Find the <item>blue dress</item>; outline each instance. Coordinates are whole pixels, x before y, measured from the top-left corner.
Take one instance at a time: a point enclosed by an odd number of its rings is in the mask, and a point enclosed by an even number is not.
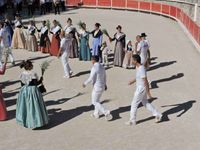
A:
[[[22,87],[20,90],[17,101],[16,112],[16,121],[18,124],[23,126],[27,128],[32,128],[32,129],[36,128],[41,127],[48,124],[48,115],[45,104],[44,103],[43,97],[37,86],[37,85],[41,83],[42,82],[37,80],[37,76],[36,74],[32,72],[24,71],[21,75],[20,80],[21,78]]]
[[[91,54],[89,44],[89,33],[86,32],[80,35],[80,49],[79,60],[90,61],[91,59]]]
[[[101,58],[100,48],[102,44],[103,36],[103,34],[101,30],[100,29],[97,33],[95,30],[90,33],[93,35],[92,50],[92,56],[100,56]]]

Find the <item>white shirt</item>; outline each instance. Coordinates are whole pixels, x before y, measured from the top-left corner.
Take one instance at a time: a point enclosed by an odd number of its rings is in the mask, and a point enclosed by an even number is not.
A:
[[[84,85],[86,85],[91,82],[92,82],[93,86],[97,88],[103,88],[104,90],[106,83],[106,75],[105,68],[99,63],[95,63],[92,68],[90,73],[90,77],[84,82]]]
[[[51,31],[54,33],[52,34],[56,34],[61,28],[61,27],[57,25],[58,26],[54,27]]]
[[[44,4],[45,2],[45,0],[40,0],[40,4]]]
[[[33,34],[31,33],[35,30],[35,26],[29,25],[28,26],[28,30],[29,34]]]
[[[144,40],[142,40],[142,42],[141,40],[139,44],[138,42],[137,48],[137,52],[139,52],[141,59],[141,64],[144,64],[146,62],[147,58],[147,51],[149,48],[148,43]]]
[[[70,47],[70,43],[71,39],[69,38],[62,38],[60,42],[60,47],[62,51],[62,54],[65,53],[69,54]]]
[[[43,26],[42,28],[41,26],[41,34],[43,34],[48,30],[47,26]]]
[[[15,27],[22,25],[21,22],[22,21],[16,20],[13,22],[15,23]]]
[[[0,46],[4,48],[10,47],[9,46],[9,37],[8,39],[9,34],[7,30],[5,28],[1,28],[0,31],[0,35],[1,41]]]
[[[145,86],[144,78],[146,77],[146,70],[144,66],[142,65],[138,67],[136,67],[136,87],[138,88],[139,87],[144,88]]]

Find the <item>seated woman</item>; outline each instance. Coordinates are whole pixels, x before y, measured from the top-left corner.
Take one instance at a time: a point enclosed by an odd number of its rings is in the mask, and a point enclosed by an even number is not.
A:
[[[44,126],[48,124],[48,116],[45,104],[44,103],[43,97],[38,87],[37,86],[42,83],[43,79],[42,76],[39,81],[38,78],[37,74],[32,71],[33,67],[33,65],[31,61],[27,60],[28,61],[23,61],[23,62],[20,67],[25,69],[21,74],[20,78],[22,86],[18,96],[16,110],[16,119],[17,123],[27,128],[32,128],[32,129]]]

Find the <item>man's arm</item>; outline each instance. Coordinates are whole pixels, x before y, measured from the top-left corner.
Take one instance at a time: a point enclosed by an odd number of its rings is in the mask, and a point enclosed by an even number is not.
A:
[[[146,77],[144,78],[143,78],[147,92],[147,95],[150,97],[148,98],[152,98],[149,87],[149,83],[147,79],[147,77]]]
[[[93,81],[95,76],[95,71],[93,67],[90,74],[90,77],[83,83],[83,87],[86,87],[86,85]]]
[[[135,83],[136,81],[136,79],[132,79],[134,80],[129,81],[128,85],[131,85]]]

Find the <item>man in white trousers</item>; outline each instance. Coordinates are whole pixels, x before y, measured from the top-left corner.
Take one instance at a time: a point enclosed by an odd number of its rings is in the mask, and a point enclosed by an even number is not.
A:
[[[72,47],[70,35],[68,33],[65,37],[65,33],[63,30],[60,34],[61,41],[60,42],[60,47],[58,55],[58,59],[59,58],[61,54],[61,59],[64,70],[64,78],[70,78],[73,72],[72,71],[69,65],[69,51],[71,48]]]
[[[147,76],[145,67],[142,65],[141,64],[141,60],[140,56],[136,54],[137,55],[133,55],[133,63],[136,67],[136,78],[128,83],[131,85],[136,82],[136,90],[134,95],[133,100],[131,104],[130,119],[127,123],[126,121],[126,125],[136,125],[136,114],[138,106],[142,101],[142,104],[151,112],[154,117],[155,115],[156,122],[160,122],[162,118],[162,114],[161,114],[156,110],[152,104],[148,102],[147,97],[148,94],[149,98],[152,98],[150,93],[148,79],[147,81]]]
[[[9,34],[7,29],[6,28],[6,24],[4,23],[0,23],[0,63],[1,63],[3,55],[5,54],[9,57],[10,61],[12,64],[13,65],[15,65],[14,58],[12,52],[11,46],[9,40]]]
[[[83,84],[84,89],[88,83],[89,84],[91,81],[93,85],[92,98],[92,104],[94,105],[95,109],[93,115],[92,113],[92,117],[95,117],[97,120],[101,114],[105,115],[105,119],[107,120],[111,120],[112,119],[112,115],[111,115],[109,110],[108,110],[100,103],[100,99],[104,91],[107,90],[106,79],[106,74],[105,69],[99,62],[99,56],[92,56],[92,62],[93,66],[91,70],[90,76]]]

